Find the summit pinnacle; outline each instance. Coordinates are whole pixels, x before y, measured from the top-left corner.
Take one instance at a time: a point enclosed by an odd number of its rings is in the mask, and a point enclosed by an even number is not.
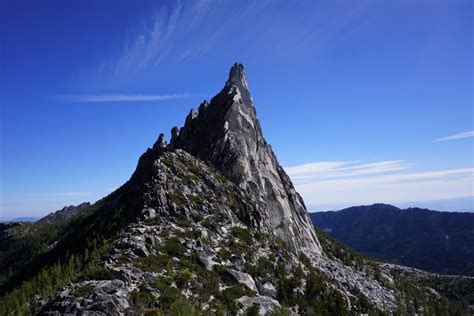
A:
[[[248,104],[252,104],[252,98],[251,98],[247,82],[247,78],[245,73],[243,64],[239,63],[235,63],[231,68],[229,73],[229,77],[226,83],[226,86],[234,86],[238,88],[240,93],[242,96],[243,103]]]
[[[240,63],[235,63],[230,70],[228,79],[222,91],[211,100],[209,105],[205,104],[198,113],[191,111],[186,120],[185,124],[179,131],[175,128],[172,138],[171,145],[173,149],[182,149],[203,160],[211,162],[216,168],[247,193],[258,207],[258,211],[261,217],[261,224],[262,229],[279,237],[287,242],[292,250],[298,253],[302,251],[309,253],[321,253],[321,248],[303,201],[295,189],[290,179],[278,162],[276,157],[271,148],[264,138],[248,88],[247,77],[244,71],[244,66]]]

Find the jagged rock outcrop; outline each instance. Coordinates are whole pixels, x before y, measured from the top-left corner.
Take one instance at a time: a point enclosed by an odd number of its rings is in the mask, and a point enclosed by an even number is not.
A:
[[[285,172],[279,163],[271,147],[264,138],[249,91],[245,72],[242,64],[236,62],[230,70],[229,77],[222,91],[209,102],[203,102],[199,107],[198,113],[193,109],[186,118],[185,124],[181,129],[173,128],[170,147],[183,149],[197,157],[212,164],[251,197],[255,203],[262,218],[263,229],[285,240],[294,251],[319,254],[321,249],[303,201]]]
[[[52,222],[61,221],[72,217],[75,215],[88,209],[91,205],[89,202],[85,202],[76,206],[72,205],[63,207],[62,209],[55,212],[51,213],[44,217],[39,220],[38,222]]]

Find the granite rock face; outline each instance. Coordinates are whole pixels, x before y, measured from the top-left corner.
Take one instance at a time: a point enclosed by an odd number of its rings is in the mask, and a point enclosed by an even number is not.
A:
[[[249,91],[246,75],[242,64],[236,62],[230,70],[229,77],[222,91],[212,99],[210,103],[204,102],[200,105],[198,112],[192,110],[187,117],[184,125],[181,129],[173,128],[170,147],[183,149],[195,156],[209,162],[249,195],[257,206],[257,210],[262,217],[261,224],[265,231],[274,234],[287,242],[296,253],[302,252],[317,254],[321,253],[321,248],[302,198],[296,191],[291,181],[279,163],[271,147],[264,138]]]

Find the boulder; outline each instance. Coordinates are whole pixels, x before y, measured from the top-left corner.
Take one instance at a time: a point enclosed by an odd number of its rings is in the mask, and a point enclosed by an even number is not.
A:
[[[253,291],[257,292],[257,288],[255,282],[251,276],[249,274],[241,272],[236,270],[230,269],[225,269],[225,274],[232,279],[237,282],[243,284]]]
[[[243,305],[243,309],[244,311],[253,305],[255,305],[259,306],[259,314],[262,315],[266,315],[270,313],[274,308],[279,308],[280,306],[279,302],[269,297],[265,296],[260,296],[252,297],[244,296],[240,298],[237,301]]]

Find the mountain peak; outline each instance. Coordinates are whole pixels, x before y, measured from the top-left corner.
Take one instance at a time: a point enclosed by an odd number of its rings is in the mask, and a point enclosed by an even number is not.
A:
[[[252,99],[249,91],[246,74],[244,70],[244,64],[236,62],[231,68],[229,72],[229,77],[226,83],[226,86],[230,87],[232,86],[237,87],[242,97],[243,103],[248,105],[252,104]]]
[[[240,63],[235,63],[230,70],[228,79],[222,91],[211,99],[210,103],[205,102],[201,104],[198,112],[192,110],[186,118],[183,128],[173,128],[169,150],[181,149],[202,160],[210,163],[249,196],[257,206],[261,219],[260,226],[266,231],[279,237],[287,242],[294,252],[321,253],[321,248],[308,215],[303,201],[296,191],[288,176],[280,165],[270,146],[264,138],[248,87],[244,66]]]

